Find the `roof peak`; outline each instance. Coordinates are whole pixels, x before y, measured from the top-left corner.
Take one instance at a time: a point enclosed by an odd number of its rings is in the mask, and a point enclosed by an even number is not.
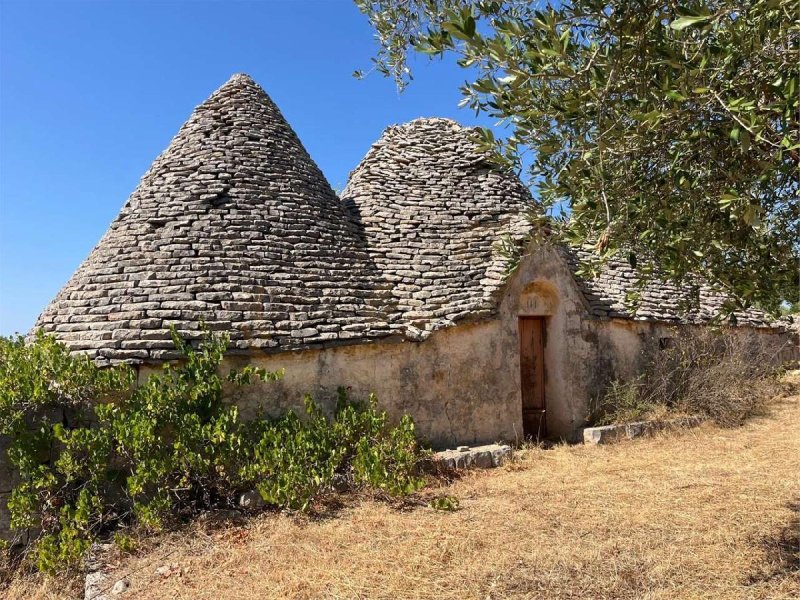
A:
[[[249,75],[245,73],[234,73],[226,82],[213,91],[209,97],[205,102],[219,96],[225,96],[234,95],[243,92],[249,92],[258,95],[262,95],[269,98],[265,90]]]
[[[445,127],[452,130],[465,130],[469,128],[454,120],[449,118],[439,117],[419,117],[403,123],[392,125],[386,128],[384,133],[395,130],[416,130],[427,127],[434,127],[438,128]]]
[[[411,125],[432,124],[451,124],[456,125],[460,127],[465,127],[460,123],[454,119],[443,117],[418,117],[405,123],[404,125],[411,126]]]
[[[243,83],[255,86],[260,88],[259,84],[248,74],[243,72],[238,72],[231,75],[229,79],[220,87],[220,89],[232,84],[237,83]]]

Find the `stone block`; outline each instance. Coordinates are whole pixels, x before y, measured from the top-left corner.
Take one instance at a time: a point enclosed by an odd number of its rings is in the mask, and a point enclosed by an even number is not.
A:
[[[251,490],[244,493],[240,496],[238,504],[242,508],[250,510],[256,510],[263,507],[265,503],[259,492],[256,490]]]
[[[511,447],[507,445],[493,444],[475,447],[461,446],[454,450],[446,450],[434,454],[433,461],[445,469],[454,470],[473,468],[480,468],[485,469],[499,466],[511,455]]]
[[[608,444],[624,439],[632,439],[652,434],[665,429],[672,429],[698,426],[702,421],[701,417],[686,417],[664,421],[644,421],[595,427],[590,427],[580,430],[580,436],[584,444]]]
[[[491,468],[494,466],[492,458],[492,453],[488,450],[477,450],[472,453],[473,459],[473,463],[476,468],[480,468],[484,469]]]

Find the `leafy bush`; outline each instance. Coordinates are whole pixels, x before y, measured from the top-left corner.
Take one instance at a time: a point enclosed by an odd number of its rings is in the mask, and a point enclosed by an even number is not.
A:
[[[411,419],[404,417],[397,427],[390,427],[373,396],[367,404],[351,403],[342,390],[333,418],[328,418],[309,396],[305,400],[307,413],[302,419],[293,412],[279,418],[241,422],[235,405],[223,402],[222,393],[226,381],[238,387],[259,380],[277,380],[283,373],[248,367],[221,375],[220,367],[228,340],[207,331],[196,349],[173,332],[173,341],[184,358],[179,364],[166,364],[137,388],[132,369],[122,366],[99,370],[86,356],[72,355],[52,338],[40,335],[29,345],[20,338],[0,341],[0,435],[12,437],[8,457],[21,476],[9,502],[13,528],[38,531],[29,551],[40,571],[53,572],[79,563],[94,539],[109,532],[122,522],[155,529],[203,508],[233,503],[240,492],[256,488],[269,505],[304,510],[339,477],[353,486],[372,487],[396,496],[413,492],[424,484],[416,474],[420,453]]]
[[[394,496],[406,495],[419,489],[425,482],[417,474],[421,453],[414,432],[413,420],[404,415],[397,427],[389,428],[386,413],[377,409],[377,399],[372,394],[366,404],[349,402],[344,390],[339,388],[339,401],[332,419],[328,418],[308,395],[305,399],[307,418],[302,421],[294,412],[274,421],[256,422],[257,433],[253,459],[241,470],[244,479],[256,482],[255,486],[266,503],[304,510],[317,495],[334,487],[337,480],[350,486],[378,489]]]
[[[738,331],[719,331],[703,328],[679,331],[667,347],[645,356],[641,376],[628,381],[613,380],[602,399],[594,408],[589,420],[596,425],[629,422],[676,412],[704,416],[724,426],[736,426],[758,411],[766,401],[780,391],[779,376],[782,371],[774,348],[760,339],[750,338]]]
[[[431,499],[429,504],[433,509],[438,511],[453,512],[458,510],[460,506],[460,503],[457,497],[450,495],[440,495]]]

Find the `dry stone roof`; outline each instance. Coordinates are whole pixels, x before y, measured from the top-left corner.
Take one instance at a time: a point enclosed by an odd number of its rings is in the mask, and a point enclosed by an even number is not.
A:
[[[725,295],[714,291],[707,285],[699,285],[695,293],[690,286],[680,287],[668,281],[652,280],[642,287],[638,286],[639,274],[626,260],[611,259],[601,270],[597,277],[591,279],[576,277],[576,281],[587,303],[589,314],[597,319],[620,318],[680,324],[698,324],[707,323],[719,315],[726,299]],[[781,323],[775,322],[767,313],[754,309],[734,312],[736,324],[757,327],[781,327]],[[563,253],[571,267],[576,271],[581,261],[590,261],[591,251],[584,249],[572,249]],[[629,294],[638,294],[638,300],[634,305],[628,299]]]
[[[505,260],[494,249],[500,235],[523,236],[528,226],[523,215],[532,199],[517,177],[492,167],[474,147],[469,130],[447,119],[421,119],[387,129],[352,174],[340,200],[268,95],[247,75],[235,75],[192,113],[166,150],[156,159],[97,246],[38,319],[35,327],[54,334],[73,350],[88,352],[99,361],[155,361],[174,357],[169,326],[188,338],[199,337],[201,324],[230,333],[233,352],[297,350],[331,344],[362,342],[393,335],[421,341],[441,327],[494,314],[504,279]],[[665,284],[646,287],[638,312],[631,314],[625,305],[625,294],[633,288],[636,274],[626,263],[611,263],[598,279],[578,282],[592,317],[617,317],[676,322],[702,322],[715,314],[723,299],[708,293],[695,313],[680,314],[680,291]],[[749,312],[740,321],[759,326],[767,322]],[[570,252],[567,260],[575,266],[580,253]]]
[[[489,168],[470,146],[468,132],[450,120],[424,119],[388,130],[355,171],[341,202],[273,102],[249,76],[236,75],[199,106],[145,175],[102,239],[34,325],[55,335],[72,349],[88,352],[101,362],[109,360],[149,361],[173,357],[168,328],[174,325],[184,337],[198,336],[201,323],[231,334],[233,351],[284,351],[334,343],[353,343],[393,334],[423,340],[430,332],[464,318],[488,315],[502,281],[502,264],[491,248],[500,232],[520,225],[519,209],[529,196],[516,179]]]
[[[392,295],[391,323],[404,323],[408,337],[424,339],[431,331],[463,319],[478,319],[494,313],[498,293],[504,281],[505,259],[492,250],[501,233],[519,234],[527,228],[524,212],[531,201],[528,189],[514,176],[490,167],[483,155],[477,154],[469,130],[448,119],[419,119],[406,124],[388,128],[351,175],[342,197],[363,228],[370,255]]]

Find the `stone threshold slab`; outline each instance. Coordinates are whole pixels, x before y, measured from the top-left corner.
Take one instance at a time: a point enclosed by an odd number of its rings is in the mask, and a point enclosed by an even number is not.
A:
[[[612,443],[624,439],[631,439],[651,435],[659,431],[699,426],[703,419],[697,416],[691,416],[663,421],[644,421],[595,427],[590,427],[579,430],[579,438],[583,443],[596,445]]]

